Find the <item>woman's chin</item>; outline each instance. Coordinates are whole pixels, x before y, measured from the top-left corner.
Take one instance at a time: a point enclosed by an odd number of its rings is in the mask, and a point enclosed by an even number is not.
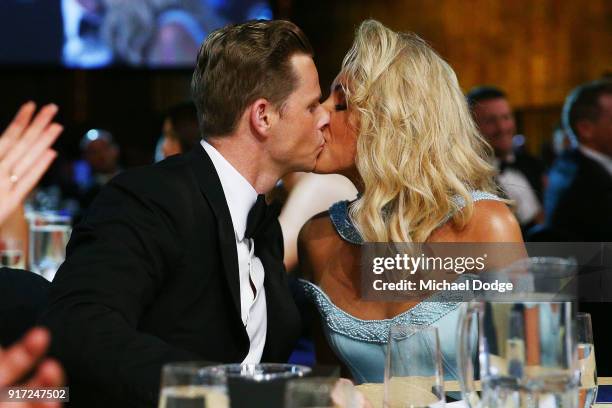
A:
[[[341,169],[339,167],[331,165],[331,163],[326,163],[319,160],[318,160],[313,171],[313,173],[320,174],[334,174],[339,173]]]

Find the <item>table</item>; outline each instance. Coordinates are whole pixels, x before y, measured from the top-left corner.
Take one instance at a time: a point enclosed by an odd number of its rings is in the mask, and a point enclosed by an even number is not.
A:
[[[382,408],[383,384],[375,384],[369,383],[356,386],[368,399],[372,404],[372,408]],[[459,381],[445,381],[445,392],[453,392],[460,391]],[[598,385],[612,385],[612,377],[598,377]],[[610,407],[610,404],[595,404],[592,408],[603,408]],[[476,381],[476,385],[477,391],[481,389],[480,381]]]

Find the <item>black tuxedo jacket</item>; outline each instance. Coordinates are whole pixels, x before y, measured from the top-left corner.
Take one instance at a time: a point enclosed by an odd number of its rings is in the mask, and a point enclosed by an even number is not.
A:
[[[598,163],[587,157],[578,150],[571,150],[558,159],[553,166],[549,174],[549,182],[545,199],[545,207],[547,214],[547,227],[558,235],[558,241],[593,242],[612,242],[612,176]]]
[[[547,214],[547,221],[543,229],[543,235],[537,240],[546,241],[591,242],[612,242],[612,178],[603,166],[587,157],[578,150],[571,150],[556,160],[549,174],[549,182],[545,197],[545,206]],[[607,301],[591,302],[580,301],[579,306],[580,310],[591,314],[598,375],[612,375],[612,352],[609,347],[612,342],[612,337],[606,328],[609,324],[610,305]],[[610,289],[606,283],[610,281],[604,275],[595,279],[592,276],[582,282],[578,292],[581,298],[596,299],[599,293],[605,294],[604,299],[609,299]]]
[[[249,339],[240,316],[239,275],[235,237],[230,214],[218,176],[211,161],[199,144],[192,152],[166,160],[156,165],[128,171],[116,177],[103,189],[86,216],[74,230],[67,249],[67,259],[58,272],[51,286],[48,307],[41,320],[52,330],[52,352],[65,366],[69,379],[72,407],[156,407],[160,381],[160,369],[164,363],[183,360],[199,360],[227,363],[241,362],[248,353]],[[255,237],[257,255],[264,265],[267,308],[267,334],[262,362],[286,362],[299,334],[300,318],[288,288],[283,262],[282,234],[278,220],[272,223]]]

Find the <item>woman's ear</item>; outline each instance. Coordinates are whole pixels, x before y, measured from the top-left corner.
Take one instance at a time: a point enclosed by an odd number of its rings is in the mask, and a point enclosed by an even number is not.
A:
[[[278,117],[278,113],[272,104],[266,99],[260,98],[251,105],[250,112],[250,122],[252,127],[256,132],[257,134],[265,137],[269,135],[272,128]]]

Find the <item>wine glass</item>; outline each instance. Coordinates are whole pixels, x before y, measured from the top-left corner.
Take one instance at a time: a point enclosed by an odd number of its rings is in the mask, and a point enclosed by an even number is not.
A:
[[[161,389],[158,408],[190,408],[194,407],[207,408],[229,408],[230,405],[227,388],[227,379],[223,371],[195,362],[187,362],[185,363],[174,363],[165,365],[162,370]]]

